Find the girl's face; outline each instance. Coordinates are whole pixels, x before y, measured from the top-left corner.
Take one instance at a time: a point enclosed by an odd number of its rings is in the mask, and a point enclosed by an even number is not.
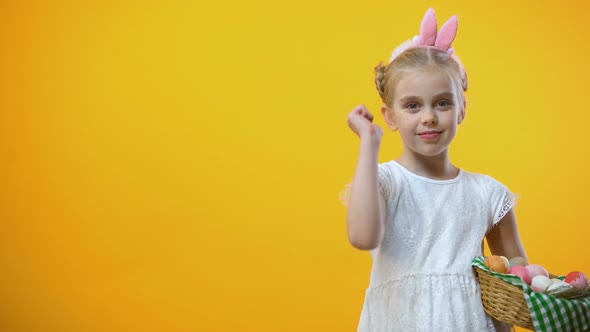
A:
[[[425,156],[435,156],[448,152],[448,147],[456,135],[457,127],[464,117],[464,105],[459,105],[455,87],[452,82],[450,77],[443,69],[429,68],[403,74],[395,87],[393,106],[386,114],[386,120],[390,128],[399,131],[405,147],[415,153]]]

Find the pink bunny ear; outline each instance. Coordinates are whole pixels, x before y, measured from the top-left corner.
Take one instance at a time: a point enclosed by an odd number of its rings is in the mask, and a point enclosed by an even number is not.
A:
[[[458,64],[462,77],[466,77],[465,70],[463,65],[455,53],[455,51],[451,46],[456,36],[458,28],[458,19],[457,15],[453,16],[445,23],[437,35],[437,19],[433,8],[431,6],[425,14],[423,18],[420,30],[420,35],[406,41],[400,45],[393,51],[388,63],[392,63],[400,54],[409,49],[417,47],[424,47],[429,48],[433,47],[449,54]]]
[[[443,26],[440,30],[436,39],[434,46],[439,49],[446,52],[449,48],[453,42],[456,36],[458,28],[458,20],[457,15],[452,16]]]
[[[433,46],[437,37],[437,21],[435,13],[433,8],[430,8],[426,13],[424,17],[421,25],[420,34],[419,44],[426,46]]]

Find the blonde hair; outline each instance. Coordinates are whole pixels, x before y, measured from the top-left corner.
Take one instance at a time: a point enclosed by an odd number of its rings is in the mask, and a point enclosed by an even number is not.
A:
[[[407,50],[402,53],[386,66],[381,63],[375,67],[375,83],[380,96],[383,102],[389,107],[393,106],[394,94],[393,88],[401,78],[402,74],[431,66],[435,66],[444,70],[450,75],[457,92],[457,96],[460,107],[463,107],[465,100],[464,92],[467,91],[468,83],[466,75],[462,76],[459,64],[450,55],[445,52],[435,48],[425,47],[415,47]]]

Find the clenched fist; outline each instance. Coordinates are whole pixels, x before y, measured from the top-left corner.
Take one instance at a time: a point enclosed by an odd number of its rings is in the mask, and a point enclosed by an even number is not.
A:
[[[363,104],[361,104],[355,108],[348,114],[347,121],[350,128],[362,139],[367,138],[372,140],[379,143],[383,134],[383,129],[378,125],[373,123],[373,116]]]

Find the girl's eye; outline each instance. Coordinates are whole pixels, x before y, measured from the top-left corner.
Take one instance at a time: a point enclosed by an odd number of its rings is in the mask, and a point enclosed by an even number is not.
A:
[[[442,100],[438,102],[437,105],[437,106],[442,107],[448,107],[450,104],[451,103],[445,100]]]
[[[418,104],[416,103],[408,103],[406,106],[407,109],[414,110],[418,108]]]

